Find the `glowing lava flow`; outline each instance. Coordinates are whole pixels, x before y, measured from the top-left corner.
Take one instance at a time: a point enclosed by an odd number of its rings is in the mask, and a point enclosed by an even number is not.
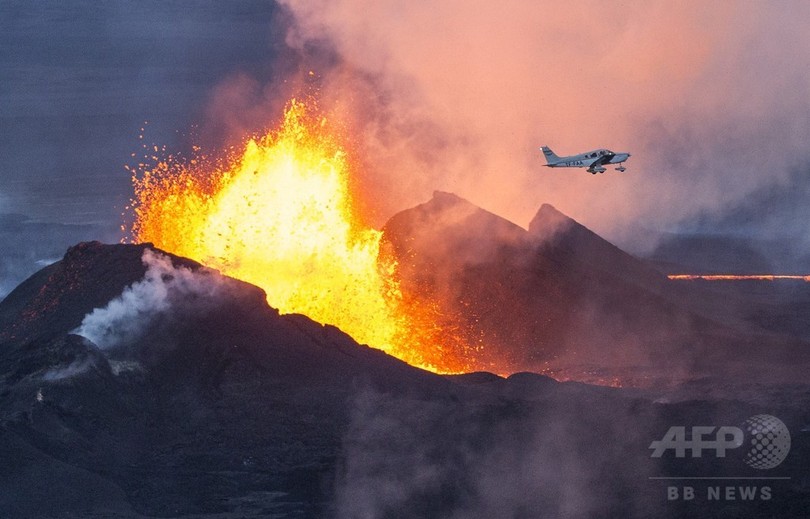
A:
[[[668,275],[669,280],[695,280],[718,281],[765,281],[788,280],[796,280],[810,282],[810,276],[794,275],[774,275],[770,274],[756,275],[730,275],[726,274],[712,275],[676,274]]]
[[[131,240],[138,242],[152,242],[161,249],[196,260],[223,273],[264,288],[269,303],[284,313],[302,313],[322,323],[334,324],[362,343],[378,347],[412,364],[441,372],[459,372],[468,368],[465,356],[444,341],[431,314],[435,309],[406,305],[399,289],[394,261],[380,259],[381,232],[362,225],[353,206],[349,183],[350,162],[325,119],[317,115],[303,103],[293,100],[288,106],[281,129],[248,141],[243,154],[214,169],[200,165],[206,160],[181,161],[172,157],[133,174],[135,197],[132,204],[135,216]]]

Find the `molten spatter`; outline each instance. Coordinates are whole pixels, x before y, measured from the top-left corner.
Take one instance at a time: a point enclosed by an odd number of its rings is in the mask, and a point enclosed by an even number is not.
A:
[[[196,260],[225,274],[258,285],[266,291],[268,303],[285,313],[302,313],[319,322],[336,325],[362,343],[373,345],[414,365],[440,372],[460,372],[469,368],[462,343],[440,330],[435,323],[438,309],[406,304],[396,277],[396,263],[380,255],[382,232],[364,226],[357,214],[350,187],[350,160],[326,119],[302,102],[291,100],[279,129],[248,141],[241,155],[222,160],[215,166],[201,157],[188,161],[168,157],[133,173],[135,218],[130,237],[135,242],[152,242],[161,249]]]

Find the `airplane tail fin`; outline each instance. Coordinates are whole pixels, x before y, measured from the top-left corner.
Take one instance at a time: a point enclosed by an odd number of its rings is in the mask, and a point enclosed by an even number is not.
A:
[[[544,154],[548,164],[552,164],[557,162],[561,159],[547,146],[542,146],[542,150]]]

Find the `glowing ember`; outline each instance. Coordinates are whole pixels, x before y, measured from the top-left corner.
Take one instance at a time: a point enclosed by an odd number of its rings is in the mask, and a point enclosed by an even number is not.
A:
[[[718,281],[765,281],[788,280],[796,280],[810,282],[810,276],[794,275],[774,275],[770,274],[756,275],[729,275],[725,274],[717,275],[704,275],[682,274],[667,275],[670,280],[695,280]]]
[[[241,156],[233,157],[217,167],[206,167],[203,156],[187,162],[170,157],[149,168],[143,165],[132,179],[135,187],[133,241],[154,243],[157,247],[195,260],[265,289],[269,303],[284,313],[302,313],[318,321],[336,325],[362,343],[376,346],[410,363],[440,372],[460,372],[468,368],[463,344],[442,333],[436,326],[437,309],[406,304],[398,287],[395,262],[380,258],[381,232],[362,226],[354,206],[349,184],[350,166],[347,156],[325,118],[318,116],[302,102],[290,101],[280,130],[248,141]]]

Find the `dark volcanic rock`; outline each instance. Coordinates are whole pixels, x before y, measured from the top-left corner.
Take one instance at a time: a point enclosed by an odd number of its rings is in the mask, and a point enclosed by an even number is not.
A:
[[[660,290],[665,279],[659,272],[643,261],[625,252],[569,217],[561,213],[549,204],[543,204],[530,223],[529,232],[536,242],[542,254],[568,270],[583,270],[598,271],[605,275],[615,276],[627,283],[636,285],[647,290]]]
[[[810,439],[799,431],[807,422],[808,395],[805,386],[752,386],[744,402],[735,391],[705,379],[671,393],[630,391],[555,380],[532,373],[517,373],[505,379],[488,373],[441,377],[416,369],[373,349],[358,344],[339,330],[298,315],[281,316],[267,305],[260,289],[225,277],[187,260],[170,256],[155,276],[155,263],[144,264],[146,254],[162,254],[148,246],[88,244],[73,247],[62,261],[33,276],[1,304],[0,387],[0,516],[7,517],[472,517],[723,517],[796,516],[810,505],[810,489],[806,484]],[[647,478],[691,473],[732,477],[747,469],[740,456],[718,463],[650,459],[648,446],[674,424],[735,424],[761,411],[779,415],[794,433],[791,456],[778,473],[793,482],[774,484],[775,500],[742,507],[719,503],[668,503],[663,485]],[[524,249],[528,233],[463,203],[460,221],[487,226],[495,240],[480,239],[492,262]],[[97,334],[83,318],[95,308],[105,308],[108,328],[123,327],[131,336]],[[146,298],[155,308],[139,308],[140,328],[122,320],[133,297]],[[530,261],[552,266],[553,260],[539,254]],[[665,404],[650,402],[665,397],[690,401]],[[100,339],[98,344],[76,334],[77,328]],[[494,266],[478,272],[493,276]]]
[[[151,248],[151,244],[118,246],[114,245],[104,245],[98,242],[85,242],[69,248],[63,259],[41,270],[22,283],[5,298],[0,305],[0,340],[24,340],[36,337],[51,338],[67,332],[80,324],[83,317],[93,309],[104,305],[122,292],[124,288],[143,278],[146,268],[141,260],[144,250]],[[190,260],[174,257],[173,262],[198,269],[200,265]]]
[[[637,311],[654,312],[656,327],[666,326],[679,317],[690,319],[656,295],[664,277],[546,204],[541,208],[527,231],[454,195],[438,192],[430,202],[394,215],[385,227],[385,235],[400,262],[404,290],[429,300],[436,300],[459,321],[469,341],[484,344],[480,366],[505,372],[542,369],[547,362],[573,352],[600,351],[602,357],[619,355],[626,347],[617,334],[633,324]],[[597,319],[614,326],[598,326]],[[649,305],[638,304],[640,299],[648,299]]]
[[[608,383],[617,376],[626,383],[649,383],[662,375],[676,379],[708,373],[749,371],[746,376],[756,376],[758,365],[739,366],[741,353],[763,361],[769,357],[785,364],[791,353],[807,357],[807,348],[795,340],[767,337],[763,332],[718,321],[716,312],[704,316],[703,294],[674,289],[666,277],[646,262],[624,252],[549,205],[542,205],[527,231],[452,194],[437,192],[429,202],[396,214],[384,227],[385,235],[400,266],[403,292],[423,304],[437,303],[446,317],[446,328],[456,328],[466,342],[477,346],[473,368],[506,373],[529,370],[552,373],[559,377]],[[724,303],[716,298],[711,302],[716,308]]]
[[[205,301],[191,294],[166,295],[172,304],[154,316],[135,338],[105,349],[73,333],[92,309],[102,307],[143,278],[147,269],[141,258],[151,245],[110,245],[84,243],[70,249],[63,260],[34,275],[0,303],[1,334],[0,353],[0,432],[4,436],[0,458],[19,460],[5,467],[3,477],[33,491],[42,469],[87,483],[85,504],[71,510],[131,510],[148,515],[172,515],[234,508],[228,499],[257,492],[256,501],[269,510],[300,509],[314,515],[324,500],[334,471],[334,461],[348,418],[349,396],[360,388],[415,394],[443,392],[451,383],[356,342],[333,326],[323,326],[301,315],[281,316],[267,304],[260,288],[220,276],[192,261],[168,255],[174,268],[197,273],[193,281],[217,286],[216,299]],[[50,500],[32,501],[23,516],[49,513],[72,500],[57,496]],[[0,515],[26,509],[22,502],[0,502]],[[11,452],[36,452],[23,459]],[[107,494],[109,499],[95,499],[96,494]]]

